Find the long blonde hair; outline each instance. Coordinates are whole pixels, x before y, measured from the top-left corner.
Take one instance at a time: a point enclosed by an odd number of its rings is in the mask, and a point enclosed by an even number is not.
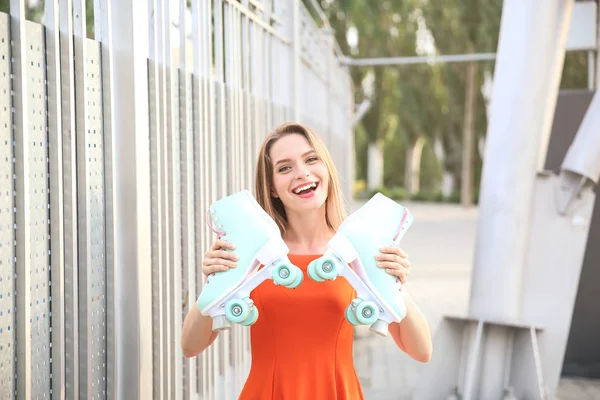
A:
[[[347,216],[341,191],[338,173],[331,156],[323,142],[307,127],[299,123],[289,122],[281,125],[268,135],[263,144],[258,155],[255,184],[256,200],[261,206],[275,221],[279,227],[282,235],[286,233],[288,226],[287,216],[283,204],[280,199],[272,198],[273,186],[273,169],[270,151],[273,144],[282,137],[291,134],[299,134],[305,137],[327,168],[329,177],[328,195],[326,201],[326,221],[329,227],[336,230]]]

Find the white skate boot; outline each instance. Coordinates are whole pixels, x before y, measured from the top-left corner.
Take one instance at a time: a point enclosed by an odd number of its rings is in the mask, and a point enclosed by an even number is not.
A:
[[[308,276],[315,281],[333,280],[339,275],[344,276],[357,292],[357,296],[346,309],[345,318],[354,325],[371,325],[370,329],[379,335],[386,336],[389,323],[401,321],[407,315],[400,280],[396,277],[391,275],[381,268],[377,267],[375,257],[383,246],[398,246],[402,237],[411,225],[414,219],[413,215],[403,206],[379,193],[378,193],[342,223],[334,237],[329,241],[325,254],[311,263],[308,268]]]
[[[237,267],[209,275],[196,304],[202,314],[213,318],[213,330],[221,330],[230,328],[231,322],[249,326],[255,323],[258,318],[258,311],[250,297],[251,291],[267,279],[273,279],[274,283],[294,289],[303,282],[303,272],[296,266],[292,264],[287,256],[289,250],[281,237],[279,228],[274,221],[260,206],[249,192],[245,190],[221,199],[210,206],[209,216],[215,225],[218,236],[236,245],[235,253],[239,258]],[[260,264],[264,266],[261,270],[257,270]]]

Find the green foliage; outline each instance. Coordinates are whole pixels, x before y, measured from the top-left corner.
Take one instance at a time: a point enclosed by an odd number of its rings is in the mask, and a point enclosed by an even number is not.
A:
[[[354,137],[355,141],[355,150],[356,154],[355,173],[355,179],[359,180],[367,178],[367,169],[368,139],[366,134],[362,125],[360,125],[356,128]]]
[[[446,201],[441,191],[421,191],[412,196],[411,197],[411,201],[428,202],[441,202]]]
[[[438,192],[442,182],[443,174],[443,169],[432,148],[429,141],[427,141],[423,149],[420,174],[420,190],[428,192]]]
[[[451,173],[459,188],[461,181],[462,146],[464,125],[467,63],[453,63],[449,64],[351,68],[356,101],[371,97],[372,107],[356,129],[357,179],[367,179],[367,145],[381,139],[384,145],[384,186],[392,188],[405,186],[406,148],[420,137],[428,138],[428,142],[423,151],[421,170],[421,187],[424,192],[418,194],[417,198],[440,198],[430,194],[439,190],[443,169]],[[497,51],[503,0],[449,0],[442,3],[431,0],[420,0],[367,2],[359,0],[320,0],[333,28],[343,53],[359,58],[368,57],[416,56],[420,28],[428,30],[433,39],[436,54],[493,53]],[[567,53],[561,88],[582,88],[587,86],[587,54],[583,52]],[[486,104],[481,91],[477,90],[475,117],[475,140],[485,137],[487,126]],[[478,193],[482,164],[476,142],[473,157],[473,171],[474,193]],[[485,73],[494,74],[494,61],[479,62],[476,88],[483,87]],[[445,155],[443,165],[438,162],[429,144],[440,137]],[[346,32],[355,27],[359,35],[357,48],[351,48],[346,39]],[[456,192],[445,201],[457,201],[460,196]],[[367,88],[366,82],[372,82],[372,93]]]
[[[568,52],[565,57],[560,89],[581,89],[588,88],[588,79],[587,75],[588,65],[588,51],[575,51],[573,52]]]
[[[403,187],[388,187],[384,186],[376,189],[369,193],[369,198],[373,196],[378,193],[380,193],[391,199],[399,201],[405,200],[408,198],[408,194]]]

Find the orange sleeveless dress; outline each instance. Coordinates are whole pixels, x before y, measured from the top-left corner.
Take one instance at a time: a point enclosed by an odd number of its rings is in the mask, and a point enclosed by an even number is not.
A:
[[[302,284],[296,290],[275,285],[271,280],[265,281],[252,292],[251,296],[259,312],[259,319],[250,329],[252,363],[249,375],[239,399],[246,400],[364,400],[363,395],[353,362],[353,327],[344,317],[345,308],[355,296],[353,287],[343,278],[319,283],[312,281],[307,275],[307,265],[320,255],[289,255],[290,261],[302,269],[305,276]]]

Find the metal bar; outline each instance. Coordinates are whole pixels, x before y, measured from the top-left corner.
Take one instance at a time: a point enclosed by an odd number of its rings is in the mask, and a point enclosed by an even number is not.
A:
[[[52,287],[51,285],[52,341],[51,353],[52,359],[52,388],[53,398],[65,399],[65,289],[64,223],[63,180],[63,144],[62,140],[63,136],[61,118],[62,113],[61,104],[60,35],[59,5],[57,0],[49,0],[45,2],[47,61],[48,125],[50,186],[51,256],[50,263],[53,267],[51,273]]]
[[[595,67],[596,61],[596,56],[595,51],[591,50],[587,52],[587,60],[588,72],[587,70],[588,83],[587,88],[590,90],[594,90],[596,86],[596,65]]]
[[[0,247],[0,260],[3,274],[15,277],[15,229],[11,229],[16,224],[14,210],[16,205],[14,193],[15,189],[15,156],[13,122],[11,89],[11,79],[1,79],[0,84],[0,124],[4,125],[0,132],[0,183],[0,187],[4,188],[5,194],[0,196],[0,225],[8,228],[0,230],[0,243],[6,244]],[[15,397],[17,383],[15,378],[16,364],[16,319],[15,312],[0,314],[0,322],[2,329],[2,335],[0,335],[0,362],[5,366],[0,372],[0,392]],[[5,56],[0,59],[0,75],[4,77],[11,77],[11,43],[10,16],[3,13],[0,16],[0,52]],[[3,279],[0,283],[0,293],[15,293],[15,279]],[[2,310],[15,310],[16,295],[11,295],[0,299]]]
[[[179,68],[186,73],[187,69],[187,43],[186,38],[187,34],[186,17],[186,7],[187,0],[178,0],[179,2],[178,24],[179,32],[179,47],[180,51]],[[185,88],[185,86],[182,87]]]
[[[291,0],[292,6],[291,26],[293,51],[291,76],[292,82],[292,89],[291,91],[292,95],[291,104],[293,115],[293,119],[298,121],[301,116],[300,112],[301,96],[300,98],[301,62],[301,18],[300,1],[296,0]]]
[[[30,162],[31,158],[29,146],[30,140],[28,114],[29,107],[28,100],[28,80],[26,74],[26,67],[29,60],[27,52],[25,9],[23,0],[10,0],[11,30],[11,49],[13,84],[13,133],[15,164],[15,174],[16,258],[16,277],[15,281],[16,303],[16,362],[17,392],[19,396],[27,399],[32,397],[31,346],[31,273],[31,216],[29,211],[31,206]]]
[[[327,17],[321,8],[317,2],[316,4],[316,0],[309,0],[308,2],[312,7],[317,14],[319,18],[323,24],[326,28],[331,28],[330,24]]]
[[[216,94],[212,74],[212,30],[211,21],[213,17],[213,1],[205,1],[199,7],[199,25],[198,40],[195,45],[200,58],[196,64],[198,69],[198,106],[196,110],[201,122],[198,126],[197,134],[200,138],[196,147],[198,164],[196,170],[198,177],[195,190],[201,205],[196,217],[197,232],[204,232],[206,221],[204,210],[208,209],[208,203],[212,200],[216,193],[217,166],[214,162],[216,156],[215,137],[215,98]],[[215,345],[209,350],[204,352],[198,366],[199,389],[202,394],[203,398],[210,398],[213,391],[214,374],[213,365],[217,346]],[[202,261],[202,254],[208,248],[210,239],[209,235],[197,235],[198,239],[196,246],[198,263],[200,265]],[[196,293],[201,291],[203,284],[203,277],[201,273],[196,279],[197,284]],[[221,32],[215,24],[215,41],[219,40]],[[218,18],[217,12],[222,6],[220,2],[215,5],[215,19]],[[215,64],[216,72],[222,71],[222,66]]]
[[[110,54],[113,45],[111,11],[112,5],[110,0],[96,0],[94,4],[95,32],[96,40],[100,42],[101,48],[100,58],[101,62],[102,111],[104,164],[105,216],[105,236],[106,306],[106,395],[107,399],[116,399],[118,390],[117,384],[119,372],[116,367],[116,355],[118,350],[116,337],[117,333],[116,320],[116,309],[119,305],[116,299],[115,247],[116,222],[114,218],[114,208],[117,201],[115,184],[117,180],[115,167],[116,159],[115,139],[113,135],[113,109],[114,99],[113,76],[114,70]]]
[[[199,291],[201,280],[196,275],[195,265],[202,265],[202,254],[201,235],[196,235],[195,232],[201,232],[202,220],[202,211],[207,190],[205,182],[206,169],[203,164],[204,157],[201,150],[205,148],[206,120],[202,113],[203,109],[203,104],[202,100],[204,92],[202,69],[204,47],[202,44],[204,20],[203,9],[209,6],[210,2],[192,0],[192,42],[193,50],[192,101],[192,111],[193,129],[191,134],[193,138],[193,168],[192,172],[193,178],[192,196],[196,207],[193,212],[193,224],[190,224],[190,230],[194,231],[193,240],[190,244],[190,251],[194,253],[193,261],[188,266],[188,287],[187,285],[189,307],[194,307]],[[204,354],[186,362],[189,366],[189,390],[192,396],[203,393],[205,368],[199,367],[206,362]]]
[[[546,399],[546,392],[545,387],[542,367],[541,360],[537,338],[537,333],[535,327],[530,327],[529,330],[532,344],[532,348],[534,359],[536,371],[537,380],[540,399]]]
[[[181,244],[180,265],[176,269],[179,275],[176,279],[178,291],[175,313],[175,340],[180,342],[183,319],[189,304],[188,299],[189,265],[194,263],[193,254],[190,250],[190,245],[193,241],[193,230],[190,230],[190,221],[193,221],[193,192],[189,192],[190,186],[193,190],[193,139],[190,135],[192,131],[190,109],[192,89],[187,70],[187,26],[186,21],[187,1],[179,0],[178,24],[179,28],[179,45],[180,51],[178,96],[179,100],[180,148],[181,171],[180,175],[181,183],[180,187],[182,196],[180,207],[181,212],[179,221],[181,240],[177,242]],[[176,345],[176,373],[175,382],[178,387],[177,393],[185,399],[189,398],[189,369],[190,363],[183,357],[181,346]]]
[[[163,349],[166,353],[165,362],[166,366],[165,381],[165,398],[172,398],[173,392],[173,353],[174,348],[173,337],[173,296],[172,273],[174,266],[174,242],[173,209],[172,184],[173,180],[172,169],[172,155],[173,119],[173,84],[171,44],[171,0],[162,0],[162,26],[164,38],[163,45],[164,95],[164,107],[165,123],[162,135],[164,154],[164,167],[163,174],[165,205],[164,215],[165,225],[164,236],[166,240],[165,268],[163,270],[165,295],[164,299],[165,319],[163,320],[166,342]]]
[[[241,4],[235,0],[218,0],[224,2],[228,5],[239,11],[246,16],[251,19],[264,30],[274,37],[278,38],[282,42],[287,44],[290,43],[290,40],[282,35],[266,23],[259,18],[246,7]]]
[[[600,160],[597,155],[600,154],[600,140],[598,140],[598,131],[600,128],[600,91],[596,91],[581,123],[579,127],[576,135],[567,153],[561,166],[561,170],[575,173],[584,177],[596,184],[600,181]]]
[[[166,157],[166,133],[168,125],[166,102],[167,85],[166,78],[166,55],[165,20],[164,16],[166,0],[159,0],[155,12],[157,16],[157,25],[158,51],[157,56],[158,72],[157,111],[160,116],[160,123],[157,127],[157,165],[158,169],[157,178],[159,182],[158,198],[161,206],[157,216],[160,221],[160,227],[157,233],[160,241],[161,253],[160,262],[158,270],[159,287],[158,294],[158,305],[160,309],[158,321],[161,341],[160,348],[155,350],[160,364],[160,376],[156,377],[159,386],[156,398],[161,399],[168,399],[168,358],[167,313],[167,273],[169,257],[168,239],[167,235],[168,231],[167,211],[168,207],[166,192],[166,171],[168,167]]]
[[[477,323],[475,338],[469,359],[468,364],[466,375],[464,394],[465,400],[469,400],[473,397],[474,393],[473,394],[476,376],[475,372],[477,368],[478,361],[480,354],[480,348],[482,343],[484,328],[484,323],[481,319]]]
[[[162,391],[163,363],[163,353],[164,343],[162,325],[163,318],[162,305],[162,293],[163,247],[161,233],[163,229],[162,214],[162,182],[160,178],[160,172],[162,168],[160,132],[163,117],[160,111],[160,46],[162,42],[159,26],[159,4],[157,0],[148,0],[148,19],[149,57],[148,70],[150,130],[150,166],[151,188],[151,206],[153,218],[151,224],[152,256],[152,311],[154,323],[152,328],[153,336],[153,397],[160,399]]]
[[[27,88],[28,106],[27,112],[28,116],[29,144],[29,163],[30,177],[31,191],[29,199],[29,207],[24,211],[30,214],[31,227],[30,268],[31,316],[29,322],[31,326],[31,350],[32,354],[31,365],[31,393],[34,398],[48,392],[51,387],[51,367],[42,360],[50,358],[51,333],[49,300],[51,284],[50,243],[48,196],[48,152],[46,87],[45,62],[46,53],[43,26],[27,20],[26,25],[26,40],[28,51],[27,66],[24,71],[30,83]]]
[[[114,169],[119,172],[114,183],[116,201],[114,205],[115,235],[115,291],[119,306],[116,310],[117,341],[116,366],[118,370],[117,397],[124,399],[148,399],[153,397],[153,370],[152,335],[147,333],[155,323],[152,318],[152,286],[151,263],[152,245],[151,238],[150,169],[148,128],[149,124],[148,105],[148,20],[139,16],[148,15],[148,3],[140,1],[121,0],[112,2],[111,14],[113,43],[110,54],[110,60],[113,64],[113,109]]]
[[[101,55],[101,49],[98,42],[91,39],[86,39],[87,50],[86,91],[88,95],[88,115],[87,146],[86,153],[79,155],[87,158],[89,173],[87,192],[90,217],[89,234],[89,256],[91,263],[87,266],[88,272],[87,279],[89,308],[88,312],[90,323],[88,340],[90,344],[91,352],[88,360],[91,370],[90,379],[91,389],[90,398],[106,396],[106,257],[105,234],[106,230],[105,219],[106,202],[104,186],[105,180],[103,106]]]
[[[515,329],[510,329],[509,327],[507,335],[507,343],[505,355],[504,375],[503,386],[504,388],[508,388],[510,385],[511,371],[513,358],[514,346],[514,338],[516,333]]]
[[[223,4],[223,0],[215,0],[213,19],[215,26],[214,54],[216,70],[213,96],[209,96],[210,102],[215,101],[214,108],[210,113],[213,123],[211,127],[210,146],[216,156],[211,156],[211,162],[215,167],[215,189],[210,200],[227,196],[228,176],[223,168],[228,156],[226,147],[223,143],[226,138],[226,105],[225,100],[226,96],[224,63],[224,39],[222,35],[226,33],[225,20],[225,14],[228,4]],[[221,332],[221,338],[211,348],[211,358],[209,365],[212,387],[208,394],[209,398],[223,398],[216,383],[220,375],[220,357],[222,357],[222,349],[229,336],[229,332]],[[209,79],[211,74],[206,74]]]
[[[440,55],[434,56],[395,57],[373,58],[363,58],[341,57],[339,62],[343,65],[350,66],[382,66],[401,65],[424,64],[452,63],[459,62],[486,61],[492,61],[496,59],[496,53],[474,53],[472,54]]]
[[[194,192],[194,144],[192,114],[192,87],[193,77],[183,70],[180,74],[180,96],[184,96],[180,106],[181,111],[182,137],[181,141],[182,175],[182,211],[181,215],[182,237],[182,282],[180,286],[183,292],[180,297],[182,304],[177,331],[177,337],[181,337],[182,314],[187,313],[188,309],[195,304],[195,293],[191,284],[194,280],[195,256],[194,235],[195,237],[194,208],[195,201]],[[191,373],[193,364],[192,360],[184,359],[180,353],[179,358],[183,367],[181,378],[185,389],[182,394],[184,399],[189,399],[191,394],[195,392],[195,384],[192,392],[192,378],[196,375]]]
[[[169,275],[171,276],[170,289],[170,312],[169,327],[171,338],[170,344],[171,348],[171,381],[169,398],[176,398],[181,396],[181,374],[182,358],[181,347],[178,343],[181,334],[177,334],[180,330],[182,321],[181,314],[181,272],[182,265],[181,242],[181,193],[181,169],[180,144],[182,127],[181,122],[181,98],[179,89],[181,72],[172,65],[170,70],[171,80],[171,89],[170,93],[171,107],[169,108],[171,116],[170,133],[168,140],[169,154],[169,171],[170,225],[170,234],[171,254]]]
[[[75,87],[76,105],[75,109],[76,117],[77,180],[77,203],[79,219],[78,229],[79,251],[79,265],[83,266],[79,271],[79,330],[81,342],[79,357],[79,372],[80,376],[79,397],[84,398],[91,397],[92,390],[92,367],[90,362],[93,352],[90,332],[92,324],[90,295],[91,289],[90,271],[92,262],[90,233],[92,228],[91,223],[90,200],[88,192],[90,167],[87,150],[89,137],[87,133],[89,128],[88,109],[88,93],[86,87],[87,64],[86,9],[85,0],[77,0],[73,2],[75,74]]]
[[[72,0],[60,1],[59,16],[60,20],[61,52],[61,97],[63,144],[63,169],[64,177],[63,181],[64,199],[64,236],[65,244],[64,251],[65,323],[65,398],[75,398],[79,396],[79,308],[78,301],[79,295],[78,272],[78,232],[77,185],[75,92],[75,76],[73,7]]]

